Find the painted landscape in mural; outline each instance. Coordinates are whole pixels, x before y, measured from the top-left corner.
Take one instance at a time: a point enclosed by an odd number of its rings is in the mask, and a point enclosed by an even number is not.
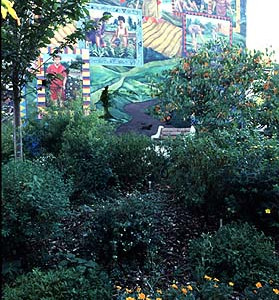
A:
[[[205,42],[221,37],[245,47],[246,33],[246,0],[95,0],[90,3],[88,7],[89,14],[88,19],[97,20],[105,14],[110,14],[111,18],[106,22],[100,25],[98,29],[87,32],[85,40],[79,41],[78,48],[89,53],[89,59],[85,62],[89,65],[86,75],[86,85],[82,87],[87,91],[85,102],[93,107],[101,107],[99,100],[104,87],[108,86],[112,96],[112,115],[117,119],[125,121],[129,118],[123,111],[124,104],[152,99],[150,89],[150,81],[165,70],[175,65],[177,58],[189,55],[189,53],[197,51]],[[66,29],[72,30],[80,24],[75,24]],[[62,29],[58,34],[63,35]],[[54,43],[60,38],[55,38]]]
[[[124,66],[116,68],[107,64],[97,65],[91,65],[91,88],[92,92],[91,97],[93,103],[99,104],[98,100],[104,86],[109,85],[110,91],[119,90],[113,100],[112,114],[117,118],[126,120],[128,117],[123,111],[123,106],[130,102],[144,101],[152,98],[150,91],[150,79],[161,74],[164,70],[174,66],[176,58],[185,56],[192,52],[197,51],[200,46],[207,41],[222,37],[234,43],[241,44],[244,48],[246,36],[246,0],[161,0],[122,0],[116,1],[106,1],[106,5],[111,5],[136,9],[141,9],[143,18],[142,25],[144,63],[143,67],[128,68]],[[99,3],[104,3],[104,1],[95,1]]]

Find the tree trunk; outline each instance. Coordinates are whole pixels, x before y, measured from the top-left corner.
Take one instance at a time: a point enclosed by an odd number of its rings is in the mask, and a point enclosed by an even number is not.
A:
[[[19,87],[15,81],[13,84],[13,92],[14,112],[14,153],[15,159],[22,159],[23,157],[22,137],[21,119],[20,112],[20,108],[21,96]]]

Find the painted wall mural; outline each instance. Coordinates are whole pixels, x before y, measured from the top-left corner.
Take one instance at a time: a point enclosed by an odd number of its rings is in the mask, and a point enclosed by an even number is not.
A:
[[[80,41],[77,46],[80,51],[87,51],[88,60],[83,61],[89,66],[87,74],[84,79],[86,83],[83,87],[83,95],[85,103],[94,107],[100,107],[99,99],[104,86],[109,86],[109,91],[117,91],[113,96],[113,105],[111,112],[115,118],[125,121],[128,117],[123,110],[124,105],[133,102],[138,102],[148,100],[152,98],[150,91],[150,78],[154,78],[155,74],[161,74],[164,70],[174,66],[178,57],[186,56],[190,53],[195,51],[208,40],[213,40],[219,37],[223,37],[233,43],[237,43],[244,47],[246,42],[246,0],[104,0],[92,0],[88,7],[89,13],[88,18],[96,20],[107,13],[112,16],[106,24],[102,24],[97,31],[92,30],[86,34],[86,40]],[[61,29],[53,40],[53,45],[60,40],[64,31],[73,31],[75,26],[80,24],[70,24],[67,28]],[[39,105],[45,97],[40,90],[38,93]]]

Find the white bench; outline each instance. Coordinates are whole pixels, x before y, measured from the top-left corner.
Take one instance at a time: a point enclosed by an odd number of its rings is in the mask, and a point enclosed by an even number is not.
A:
[[[194,134],[196,131],[193,125],[189,128],[172,128],[170,127],[166,128],[163,126],[159,126],[156,134],[151,136],[152,141],[153,140],[160,139],[158,140],[169,138],[174,138],[178,135],[181,135]]]

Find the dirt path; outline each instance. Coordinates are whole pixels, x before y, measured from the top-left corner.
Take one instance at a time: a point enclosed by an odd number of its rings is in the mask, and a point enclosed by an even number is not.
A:
[[[156,133],[159,125],[163,125],[165,127],[174,127],[171,125],[166,125],[166,123],[160,121],[145,113],[145,111],[148,107],[153,106],[159,101],[156,99],[138,103],[134,103],[128,104],[124,107],[124,111],[130,115],[132,119],[126,123],[123,124],[117,128],[116,133],[121,134],[129,132],[133,132],[150,136]]]

